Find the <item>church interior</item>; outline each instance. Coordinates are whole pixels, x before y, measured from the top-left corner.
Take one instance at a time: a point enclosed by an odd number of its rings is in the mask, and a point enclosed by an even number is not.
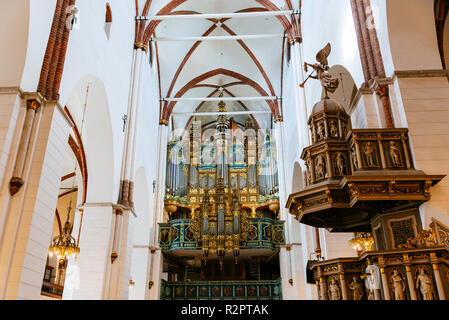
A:
[[[1,1],[0,7],[0,300],[448,300],[449,296],[449,155],[449,0],[89,0]]]

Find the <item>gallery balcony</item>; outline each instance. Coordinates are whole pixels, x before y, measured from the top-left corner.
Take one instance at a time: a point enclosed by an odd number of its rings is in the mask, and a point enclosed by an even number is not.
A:
[[[279,249],[281,245],[285,244],[284,229],[284,221],[275,220],[268,218],[257,218],[250,220],[251,225],[247,237],[242,246],[241,251],[256,249],[264,249],[270,251]],[[175,253],[181,251],[185,251],[185,255],[189,253],[186,251],[198,251],[199,255],[201,248],[197,243],[189,226],[191,219],[178,219],[172,220],[167,223],[159,223],[159,244],[163,252],[170,252]]]
[[[161,290],[161,300],[282,300],[281,279],[275,280],[251,281],[203,281],[181,282],[169,282],[162,279]]]

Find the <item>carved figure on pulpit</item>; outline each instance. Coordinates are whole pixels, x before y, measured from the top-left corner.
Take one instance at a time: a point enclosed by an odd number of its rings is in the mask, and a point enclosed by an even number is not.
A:
[[[390,153],[389,151],[391,162],[392,160],[393,165],[399,165],[401,164],[400,157],[400,150],[398,147],[396,142],[394,141],[390,141],[389,145]]]
[[[393,272],[391,279],[393,283],[393,289],[395,300],[405,300],[405,285],[404,281],[402,277],[397,270],[398,269],[394,269]]]
[[[328,291],[329,299],[330,300],[340,300],[341,298],[340,290],[338,284],[338,283],[334,277],[330,282]]]
[[[336,125],[336,121],[335,120],[331,120],[329,124],[329,129],[331,138],[332,137],[337,137],[338,135],[338,129]]]
[[[423,300],[433,300],[434,295],[433,292],[433,284],[431,279],[429,276],[421,266],[416,282],[416,288],[419,289],[422,295]]]
[[[358,170],[358,163],[356,151],[357,150],[353,149],[351,151],[351,157],[353,165],[354,170]]]
[[[342,153],[338,152],[335,158],[335,163],[336,175],[338,175],[340,176],[345,174],[345,167],[346,169],[345,159]]]
[[[363,290],[361,285],[358,281],[358,280],[357,276],[354,276],[350,284],[349,288],[352,292],[352,296],[353,300],[361,300],[363,296]]]
[[[373,167],[376,165],[375,160],[375,150],[374,146],[372,142],[369,142],[365,144],[364,149],[365,158],[366,162],[369,167]]]
[[[317,157],[315,169],[316,173],[316,177],[317,179],[321,179],[325,178],[326,172],[325,161],[323,156],[321,155],[320,155]]]
[[[317,123],[317,140],[320,140],[324,138],[325,136],[325,132],[324,127],[322,122],[321,121]]]
[[[311,169],[312,171],[312,165],[311,160],[309,157],[306,161],[306,166],[307,168],[306,173],[307,185],[311,185],[312,183],[312,174]]]

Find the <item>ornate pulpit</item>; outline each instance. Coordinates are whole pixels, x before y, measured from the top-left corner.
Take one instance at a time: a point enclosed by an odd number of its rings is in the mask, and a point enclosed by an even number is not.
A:
[[[312,145],[303,149],[302,157],[306,165],[306,188],[289,196],[287,207],[300,223],[334,232],[356,232],[353,242],[359,250],[359,256],[354,258],[344,258],[315,262],[308,266],[314,273],[320,299],[344,300],[377,299],[415,300],[446,299],[449,293],[449,254],[447,242],[441,241],[447,234],[447,227],[435,221],[430,230],[423,230],[418,207],[431,198],[431,187],[443,179],[445,175],[430,175],[415,169],[407,129],[352,129],[350,117],[338,103],[328,97],[326,89],[326,96],[315,105],[308,121],[312,138]],[[326,72],[328,65],[321,65],[319,76],[325,89],[330,77]],[[333,80],[332,89],[337,84]],[[369,243],[364,248],[363,243]]]

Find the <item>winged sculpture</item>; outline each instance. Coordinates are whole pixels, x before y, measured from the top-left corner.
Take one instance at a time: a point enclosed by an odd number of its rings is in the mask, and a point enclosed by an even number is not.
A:
[[[305,72],[308,72],[308,67],[312,67],[314,70],[306,79],[300,86],[303,88],[305,83],[311,78],[320,80],[322,86],[325,92],[325,98],[329,98],[327,92],[334,93],[338,87],[339,83],[339,79],[332,76],[328,73],[329,67],[328,62],[328,58],[331,52],[331,45],[329,42],[325,47],[318,52],[316,56],[317,63],[313,64],[305,63],[304,66]],[[314,75],[315,71],[317,73]]]

